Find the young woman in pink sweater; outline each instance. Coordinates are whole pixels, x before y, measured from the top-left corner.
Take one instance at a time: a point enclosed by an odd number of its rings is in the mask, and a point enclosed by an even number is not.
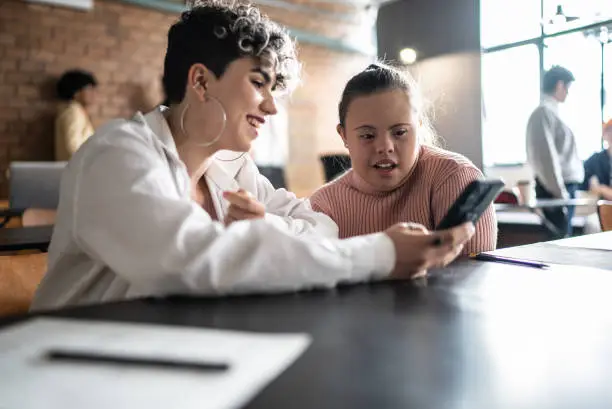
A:
[[[434,229],[466,186],[472,181],[483,177],[482,173],[466,157],[433,146],[435,135],[424,111],[422,100],[414,80],[406,73],[382,64],[373,64],[350,80],[345,87],[339,107],[339,121],[337,131],[349,151],[353,168],[337,179],[327,184],[314,193],[310,200],[314,210],[327,214],[337,223],[341,238],[383,231],[397,222],[415,222],[430,230]],[[496,247],[497,227],[494,210],[491,205],[476,224],[476,233],[463,249],[463,254],[492,250]]]

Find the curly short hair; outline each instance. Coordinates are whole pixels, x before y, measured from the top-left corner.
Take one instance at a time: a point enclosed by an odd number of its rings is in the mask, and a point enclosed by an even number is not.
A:
[[[253,5],[224,0],[211,0],[199,1],[195,0],[190,9],[182,13],[180,20],[171,27],[168,33],[168,43],[164,66],[163,87],[169,103],[179,103],[184,99],[188,72],[192,64],[202,63],[219,78],[223,75],[228,65],[235,60],[244,57],[258,58],[265,67],[272,67],[276,75],[276,89],[290,89],[298,79],[300,66],[297,59],[295,43],[289,36],[286,29],[271,21]]]

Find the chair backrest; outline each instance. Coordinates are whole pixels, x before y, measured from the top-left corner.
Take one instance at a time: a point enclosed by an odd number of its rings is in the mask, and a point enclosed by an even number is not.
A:
[[[47,269],[47,253],[37,253],[35,254],[25,254],[0,256],[0,316],[24,313],[28,311],[35,292]]]
[[[598,213],[600,221],[602,231],[612,231],[612,203],[600,203],[598,206]]]
[[[518,205],[519,201],[517,196],[514,192],[506,190],[499,193],[499,194],[494,201],[494,203],[505,204],[513,204]]]
[[[321,155],[320,158],[324,168],[325,177],[325,181],[328,182],[332,180],[352,167],[350,157],[348,154],[327,154],[325,155]]]
[[[16,209],[36,208],[49,209],[54,209],[58,208],[60,183],[62,173],[66,165],[66,162],[11,162],[9,169],[9,207]]]
[[[285,177],[285,173],[283,167],[271,166],[261,166],[257,165],[258,169],[260,173],[268,179],[272,184],[274,188],[278,189],[287,187]]]

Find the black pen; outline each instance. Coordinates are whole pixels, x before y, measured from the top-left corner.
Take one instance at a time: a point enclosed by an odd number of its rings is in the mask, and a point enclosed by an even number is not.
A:
[[[538,268],[545,268],[549,267],[549,265],[533,261],[516,259],[502,256],[498,256],[484,253],[480,253],[478,254],[471,254],[470,256],[472,259],[484,261],[489,261],[506,263],[519,265]]]
[[[222,362],[189,361],[177,359],[146,357],[127,356],[122,354],[113,354],[105,352],[81,351],[54,349],[47,352],[45,356],[48,360],[56,361],[103,364],[151,368],[188,370],[210,372],[221,372],[229,369],[229,364]]]

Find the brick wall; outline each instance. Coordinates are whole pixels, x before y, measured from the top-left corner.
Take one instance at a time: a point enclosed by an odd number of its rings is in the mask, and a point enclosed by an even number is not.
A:
[[[26,3],[22,0],[3,0],[0,4],[0,198],[7,195],[5,172],[10,160],[53,160],[54,86],[58,76],[67,69],[76,67],[92,70],[99,81],[99,100],[91,116],[96,126],[113,117],[127,117],[137,110],[148,110],[160,102],[162,97],[160,82],[167,30],[178,17],[174,14],[147,9],[109,0],[96,0],[94,9],[88,12]],[[366,65],[370,59],[361,55],[337,52],[324,47],[302,44],[300,50],[305,75],[303,85],[294,95],[289,112],[290,128],[290,163],[288,167],[290,187],[299,194],[307,194],[322,183],[322,173],[317,158],[318,152],[342,150],[335,132],[337,102],[342,88],[350,75]],[[282,23],[328,35],[339,36],[353,35],[362,29],[358,19],[353,22],[278,10],[266,8],[266,13]]]

